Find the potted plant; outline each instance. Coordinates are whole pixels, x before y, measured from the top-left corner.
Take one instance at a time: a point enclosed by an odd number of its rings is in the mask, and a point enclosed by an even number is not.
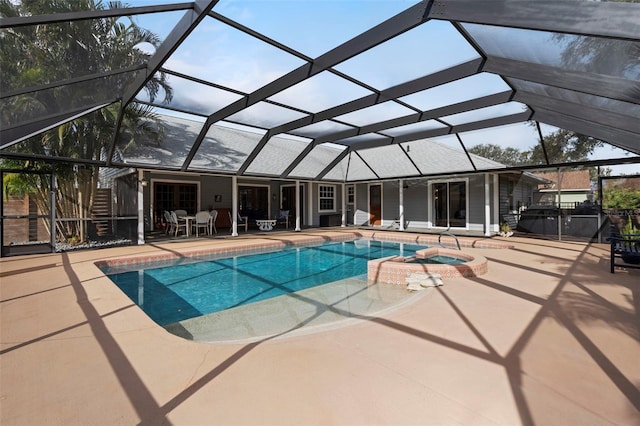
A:
[[[503,237],[509,237],[513,235],[513,231],[511,231],[511,229],[508,223],[506,222],[502,222],[500,225],[500,230],[499,235]]]

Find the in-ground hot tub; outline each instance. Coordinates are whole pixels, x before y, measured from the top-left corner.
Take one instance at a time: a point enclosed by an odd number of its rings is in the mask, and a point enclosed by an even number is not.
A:
[[[369,282],[402,285],[406,285],[408,277],[415,273],[423,273],[439,274],[441,278],[468,277],[473,277],[481,275],[487,272],[487,259],[482,256],[465,253],[461,251],[443,248],[435,247],[417,251],[415,257],[392,256],[368,261],[368,269],[367,273]]]

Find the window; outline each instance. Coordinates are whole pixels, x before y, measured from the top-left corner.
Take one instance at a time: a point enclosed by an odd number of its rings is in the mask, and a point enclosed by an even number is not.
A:
[[[354,204],[355,200],[355,187],[352,185],[346,187],[347,193],[347,204]]]
[[[467,213],[466,181],[453,181],[451,182],[445,182],[435,183],[432,185],[433,209],[433,222],[436,227],[466,227]]]
[[[335,211],[335,186],[325,185],[319,185],[319,212],[328,211]]]

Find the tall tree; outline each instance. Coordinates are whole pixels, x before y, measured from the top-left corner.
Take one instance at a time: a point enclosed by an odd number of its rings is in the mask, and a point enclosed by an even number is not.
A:
[[[574,161],[585,161],[589,159],[589,155],[597,148],[603,146],[603,142],[595,138],[577,133],[564,129],[560,129],[544,137],[544,145],[549,162],[554,163],[562,163]],[[546,164],[543,148],[539,143],[526,152],[526,161],[530,164]]]
[[[538,164],[542,165],[547,164],[545,156],[545,151],[550,163],[562,163],[576,161],[583,161],[588,160],[590,154],[598,147],[603,146],[603,142],[595,138],[563,129],[560,129],[544,137],[544,151],[541,144],[537,144],[526,150],[522,151],[512,147],[503,148],[497,145],[489,143],[477,145],[469,149],[470,153],[482,156],[509,166],[528,165]]]
[[[130,18],[110,17],[12,28],[2,32],[0,47],[0,66],[4,72],[0,88],[7,90],[30,88],[83,76],[121,70],[146,63],[150,55],[138,47],[145,43],[158,47],[161,41],[154,33],[141,28]],[[80,196],[90,211],[98,177],[98,168],[91,166],[78,167],[71,164],[74,159],[102,159],[105,154],[105,147],[113,140],[120,104],[114,104],[15,145],[11,149],[18,152],[24,151],[55,157],[70,158],[70,163],[56,163],[54,167],[58,178],[57,217],[76,217],[84,215],[76,201]],[[0,119],[3,124],[28,121],[32,116],[65,111],[111,98],[131,81],[130,71],[85,82],[64,85],[44,90],[36,90],[6,99]],[[0,13],[4,17],[106,9],[101,1],[87,0],[25,0],[19,4],[9,0],[0,0]],[[158,120],[151,108],[133,103],[125,108],[121,134],[129,145],[144,133],[144,139],[157,141],[161,136],[161,126],[149,126],[149,120]],[[156,73],[144,88],[152,101],[162,92],[166,103],[172,98],[172,89],[167,83],[165,73]],[[50,183],[45,179],[31,183],[37,203],[46,211]],[[79,232],[74,222],[56,223],[60,236],[77,236]],[[126,7],[121,2],[109,2],[108,8]],[[30,162],[30,168],[52,167],[44,164]],[[26,175],[25,179],[39,179],[38,175]]]
[[[513,166],[525,163],[526,153],[512,147],[503,148],[498,145],[489,143],[487,144],[483,144],[477,145],[468,150],[471,153],[509,166]]]

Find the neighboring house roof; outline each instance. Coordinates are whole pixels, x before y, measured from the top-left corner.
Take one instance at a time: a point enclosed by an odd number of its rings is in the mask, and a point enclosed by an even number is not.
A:
[[[589,191],[591,190],[591,182],[589,172],[588,170],[579,170],[575,171],[563,171],[560,175],[560,189],[564,191],[570,191],[574,190]],[[535,173],[535,175],[549,181],[549,184],[542,184],[538,187],[540,191],[549,190],[557,190],[558,175],[555,171],[550,173]]]

